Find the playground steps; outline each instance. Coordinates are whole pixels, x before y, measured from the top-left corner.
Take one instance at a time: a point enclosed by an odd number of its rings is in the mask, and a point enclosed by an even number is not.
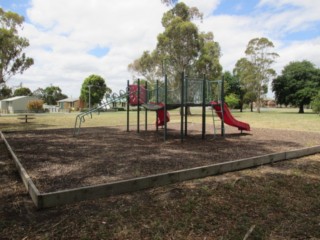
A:
[[[220,119],[219,114],[223,114],[222,113],[221,109],[220,111],[215,111],[213,104],[211,107],[212,112],[213,126],[214,137],[216,137],[220,130],[221,133],[221,117]],[[216,104],[219,105],[221,104]]]

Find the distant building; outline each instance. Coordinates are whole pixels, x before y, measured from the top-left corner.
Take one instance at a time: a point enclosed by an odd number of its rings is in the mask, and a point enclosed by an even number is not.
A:
[[[44,104],[43,107],[44,111],[47,112],[51,113],[55,112],[59,112],[60,110],[59,106],[55,105],[50,105]]]
[[[79,99],[67,98],[65,99],[64,99],[57,101],[58,105],[58,107],[61,109],[59,110],[65,112],[74,111],[78,111],[80,107],[80,103],[81,104]]]
[[[28,103],[31,101],[40,100],[36,97],[30,96],[17,96],[10,98],[1,100],[0,103],[0,112],[8,114],[21,113],[29,112],[28,107]]]

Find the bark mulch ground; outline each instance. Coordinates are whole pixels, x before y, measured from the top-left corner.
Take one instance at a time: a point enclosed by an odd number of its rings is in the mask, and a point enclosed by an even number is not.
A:
[[[110,127],[88,128],[81,129],[80,133],[74,137],[71,129],[65,129],[43,130],[5,133],[6,138],[40,192],[48,192],[117,181],[121,180],[201,166],[261,155],[320,145],[320,138],[319,133],[266,129],[255,129],[242,135],[235,128],[227,128],[225,138],[208,134],[205,140],[201,140],[201,124],[189,124],[188,136],[181,143],[180,134],[180,125],[171,124],[168,133],[168,140],[163,142],[163,130],[155,131],[151,125],[146,133],[142,128],[138,134],[133,128],[129,133],[124,127]]]

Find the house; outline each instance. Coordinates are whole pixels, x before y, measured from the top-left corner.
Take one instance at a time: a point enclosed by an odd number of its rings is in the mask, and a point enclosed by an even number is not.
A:
[[[29,96],[18,96],[10,98],[1,100],[0,103],[0,112],[8,114],[21,113],[29,112],[28,107],[28,103],[31,101],[38,100],[38,98],[37,97]]]
[[[81,103],[79,99],[67,98],[65,99],[64,99],[57,101],[58,105],[60,109],[60,111],[66,112],[70,112],[72,110],[78,111],[81,106],[80,105]]]
[[[43,108],[45,112],[53,113],[55,112],[59,112],[60,110],[59,106],[53,105],[51,105],[43,104]]]

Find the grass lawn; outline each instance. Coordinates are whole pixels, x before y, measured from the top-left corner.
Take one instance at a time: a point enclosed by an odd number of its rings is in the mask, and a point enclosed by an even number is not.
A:
[[[231,111],[237,120],[249,123],[252,128],[261,128],[284,129],[304,131],[320,132],[320,116],[314,113],[310,110],[306,110],[304,114],[298,114],[298,109],[294,108],[276,108],[272,109],[263,109],[261,113],[251,112],[247,110],[241,113],[237,110]],[[50,114],[36,114],[35,118],[26,124],[15,115],[0,115],[0,131],[32,130],[50,128],[74,128],[76,117],[78,113],[52,113]],[[84,127],[109,126],[126,125],[126,112],[121,111],[119,112],[104,112],[99,114],[95,113],[92,114],[92,120],[90,116],[85,116],[85,122],[81,125]],[[192,116],[188,116],[188,122],[195,122],[199,123],[202,121],[201,114],[201,108],[191,108]],[[180,123],[180,116],[178,110],[169,111],[171,119],[170,123]],[[155,112],[148,111],[148,124],[155,124]],[[130,124],[137,124],[137,113],[133,111],[130,114]],[[212,111],[207,109],[206,123],[209,124],[213,122]],[[141,110],[140,117],[140,123],[142,127],[145,119],[145,112]],[[171,126],[169,122],[167,126]]]
[[[2,142],[0,144],[0,239],[200,239],[320,239],[320,154],[252,169],[195,180],[123,195],[89,201],[38,211],[34,207],[28,196],[12,162],[9,158]],[[298,114],[296,109],[263,109],[262,113],[250,112],[233,112],[236,119],[249,123],[252,128],[272,128],[305,131],[320,132],[320,117],[308,110],[305,114]],[[15,116],[0,116],[0,131],[13,131],[49,128],[74,128],[76,113],[66,114],[39,114],[29,123],[24,123]],[[92,119],[87,117],[83,127],[126,125],[126,112],[107,112],[100,115],[94,114]],[[201,109],[193,109],[188,121],[193,122],[201,122]],[[171,122],[180,122],[180,117],[178,111],[171,111]],[[136,113],[131,111],[130,124],[136,124]],[[149,124],[155,124],[155,114],[150,112]],[[208,110],[207,123],[212,122],[211,111]],[[144,119],[144,113],[141,113],[141,126]]]

